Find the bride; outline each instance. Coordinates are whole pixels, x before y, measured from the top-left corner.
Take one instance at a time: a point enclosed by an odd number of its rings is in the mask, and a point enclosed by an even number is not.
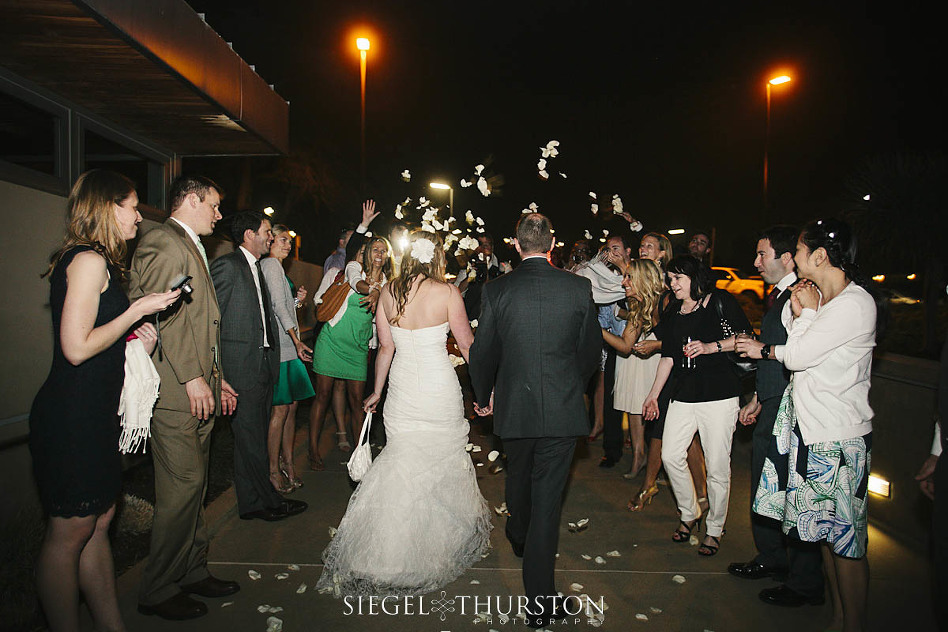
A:
[[[491,524],[488,507],[479,490],[471,458],[465,450],[470,427],[464,415],[461,388],[446,350],[446,335],[450,329],[466,362],[473,337],[459,290],[444,281],[445,260],[441,241],[438,235],[416,230],[410,237],[410,250],[402,260],[400,276],[387,285],[377,305],[376,320],[379,340],[374,391],[364,402],[365,411],[374,412],[387,378],[391,378],[383,414],[387,443],[355,490],[337,532],[322,555],[324,569],[316,588],[333,590],[334,595],[415,595],[430,592],[450,583],[481,558],[489,546]]]

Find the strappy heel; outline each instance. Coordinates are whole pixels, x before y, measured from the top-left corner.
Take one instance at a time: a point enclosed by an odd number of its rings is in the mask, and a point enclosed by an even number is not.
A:
[[[347,438],[347,434],[345,431],[341,431],[335,433],[337,437],[338,448],[344,452],[350,452],[352,448]]]
[[[629,501],[628,506],[629,511],[635,512],[640,510],[645,506],[650,504],[653,497],[658,494],[659,490],[658,485],[654,484],[651,487],[641,490],[636,497]]]
[[[702,543],[698,549],[698,554],[702,556],[709,557],[716,555],[718,553],[720,546],[720,538],[713,536],[705,536],[714,541],[713,545]]]
[[[692,532],[700,530],[701,516],[688,523],[681,521],[679,526],[672,535],[672,540],[677,543],[689,543]],[[685,530],[681,530],[683,526]]]

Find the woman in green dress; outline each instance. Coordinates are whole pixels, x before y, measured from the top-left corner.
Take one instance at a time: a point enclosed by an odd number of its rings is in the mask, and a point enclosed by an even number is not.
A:
[[[313,357],[313,369],[316,374],[316,400],[311,410],[310,425],[310,469],[319,471],[324,468],[318,449],[319,438],[335,380],[345,380],[350,411],[360,411],[367,371],[369,343],[373,336],[374,311],[381,289],[392,275],[391,245],[384,237],[373,237],[365,245],[362,256],[348,263],[345,270],[345,276],[351,288],[348,296],[339,310],[323,327],[314,346]],[[346,431],[337,432],[339,447],[344,450],[351,447],[347,440]],[[353,416],[353,437],[360,436],[362,419]]]

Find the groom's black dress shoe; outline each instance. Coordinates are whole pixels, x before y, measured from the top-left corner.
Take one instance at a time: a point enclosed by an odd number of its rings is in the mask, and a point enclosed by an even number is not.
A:
[[[308,504],[302,501],[285,499],[275,507],[266,508],[239,515],[242,520],[260,519],[267,521],[278,521],[297,514],[301,513],[307,509]]]
[[[607,456],[601,458],[599,463],[599,467],[604,468],[612,468],[617,464],[618,460]]]
[[[240,586],[237,582],[233,581],[222,580],[209,575],[209,576],[197,582],[181,586],[182,591],[188,594],[196,594],[203,597],[216,598],[232,595],[240,590]]]
[[[183,592],[181,592],[166,600],[154,605],[139,604],[137,608],[139,613],[146,615],[155,615],[167,620],[186,620],[204,616],[208,611],[207,605],[200,601],[195,600]]]
[[[523,558],[525,544],[517,542],[511,535],[510,532],[505,529],[505,534],[507,538],[511,545],[513,552],[517,558]]]
[[[759,597],[764,603],[772,605],[788,607],[798,607],[804,605],[812,605],[816,606],[823,605],[825,601],[825,597],[821,594],[816,596],[807,596],[797,592],[784,585],[774,588],[764,589],[759,593]]]
[[[770,577],[786,575],[787,569],[763,565],[755,561],[743,563],[731,563],[727,568],[728,572],[732,575],[740,578],[753,580]]]

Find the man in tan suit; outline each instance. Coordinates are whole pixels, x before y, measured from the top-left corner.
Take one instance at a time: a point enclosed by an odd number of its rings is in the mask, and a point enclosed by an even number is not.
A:
[[[203,510],[211,429],[215,413],[230,414],[236,406],[236,396],[219,371],[220,311],[200,235],[210,235],[220,215],[221,188],[208,178],[183,176],[176,179],[171,188],[172,211],[169,220],[142,236],[131,263],[130,294],[133,299],[161,288],[164,292],[183,275],[191,276],[192,292],[166,311],[159,320],[160,345],[153,358],[162,382],[151,426],[151,442],[155,474],[156,501],[149,559],[142,579],[138,610],[143,614],[178,620],[200,617],[208,612],[206,604],[189,596],[195,594],[207,597],[222,597],[239,591],[239,584],[211,577],[206,566],[208,539]]]

